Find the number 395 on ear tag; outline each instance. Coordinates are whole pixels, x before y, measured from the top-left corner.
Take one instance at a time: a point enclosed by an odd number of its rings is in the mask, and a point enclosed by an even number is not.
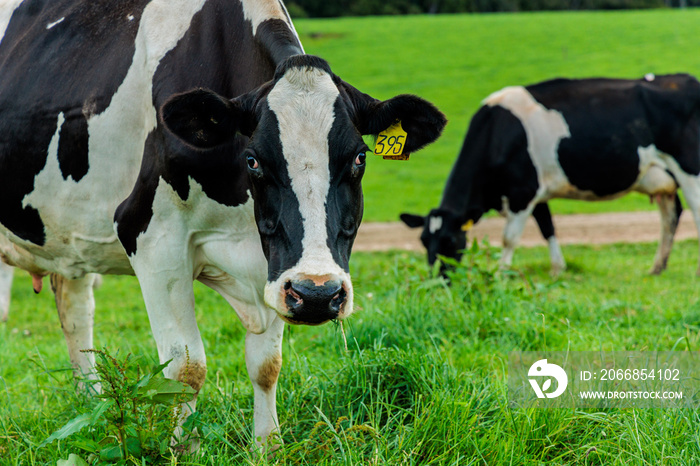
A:
[[[377,139],[374,151],[375,155],[382,155],[384,159],[397,160],[408,160],[410,155],[409,153],[404,153],[404,149],[406,142],[407,134],[403,129],[400,120],[387,129],[379,133]]]

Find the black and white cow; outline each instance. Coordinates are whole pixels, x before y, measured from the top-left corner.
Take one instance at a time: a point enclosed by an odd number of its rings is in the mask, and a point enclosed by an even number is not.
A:
[[[254,388],[255,436],[262,443],[277,426],[275,398],[284,322],[313,325],[346,317],[353,311],[353,289],[348,269],[349,254],[364,210],[361,184],[367,149],[361,135],[379,133],[400,119],[408,133],[407,151],[415,150],[437,139],[446,121],[431,103],[406,94],[382,102],[362,93],[334,75],[324,60],[305,54],[283,4],[277,0],[7,0],[0,11],[0,200],[0,251],[4,262],[29,271],[40,288],[42,276],[50,274],[61,323],[76,372],[89,373],[94,361],[79,350],[92,347],[93,283],[97,274],[135,274],[139,280],[161,361],[172,360],[165,374],[200,389],[206,374],[205,354],[194,311],[193,280],[200,280],[228,300],[246,329],[246,364]]]
[[[633,191],[644,193],[658,201],[662,221],[661,238],[651,272],[657,274],[665,269],[682,208],[677,195],[678,186],[682,189],[700,231],[700,83],[692,76],[680,74],[656,77],[649,75],[639,80],[611,79],[558,79],[527,86],[507,87],[487,97],[471,121],[462,149],[449,177],[440,206],[424,217],[402,213],[401,218],[409,227],[424,227],[421,239],[428,251],[428,260],[432,265],[438,255],[459,259],[466,242],[464,233],[490,209],[499,210],[507,219],[503,237],[502,266],[509,266],[527,218],[532,214],[549,245],[553,274],[565,270],[565,262],[556,238],[547,201],[554,198],[564,198],[594,201],[612,199]]]

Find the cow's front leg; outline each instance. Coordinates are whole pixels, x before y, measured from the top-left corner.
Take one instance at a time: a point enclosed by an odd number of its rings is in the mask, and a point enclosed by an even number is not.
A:
[[[11,294],[11,289],[13,278],[14,268],[0,261],[0,322],[3,322],[7,320],[8,316]]]
[[[661,235],[653,266],[650,271],[651,274],[657,275],[666,269],[668,260],[672,247],[676,230],[678,225],[682,208],[677,194],[660,194],[655,196],[658,204],[661,218]]]
[[[507,209],[505,210],[506,216],[506,223],[503,235],[503,250],[500,265],[503,270],[511,267],[514,250],[519,242],[526,224],[527,219],[531,214],[534,206],[530,205],[524,210],[514,213]]]
[[[284,327],[284,323],[279,317],[275,317],[264,333],[258,334],[248,332],[246,336],[246,363],[250,379],[252,383],[254,392],[254,432],[256,444],[264,452],[273,452],[276,447],[274,437],[270,435],[279,430],[276,407],[276,392],[277,382],[282,362],[282,342]],[[269,312],[274,313],[271,309]]]
[[[183,382],[191,386],[196,392],[194,400],[182,404],[179,425],[196,409],[196,397],[204,383],[207,370],[205,353],[200,333],[195,318],[192,267],[186,260],[175,260],[167,258],[165,253],[160,255],[159,262],[152,257],[144,257],[156,252],[158,248],[153,248],[139,256],[138,252],[132,259],[132,265],[140,283],[152,331],[157,347],[160,363],[171,360],[164,372],[165,377]],[[195,450],[198,446],[197,438],[188,440],[190,450]],[[175,433],[176,440],[185,440],[182,435],[182,429],[178,427]],[[183,259],[188,254],[182,254]]]
[[[69,279],[56,274],[51,274],[51,285],[54,295],[62,330],[67,344],[69,355],[73,368],[74,374],[78,380],[85,378],[92,380],[96,379],[94,368],[95,358],[93,353],[86,353],[81,350],[93,349],[93,329],[95,305],[93,291],[94,284],[98,274],[88,274],[78,279]],[[99,385],[79,381],[78,390],[92,390],[99,391]]]

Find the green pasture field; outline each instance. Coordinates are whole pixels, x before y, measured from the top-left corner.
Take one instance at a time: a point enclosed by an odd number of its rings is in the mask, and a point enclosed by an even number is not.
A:
[[[414,155],[409,162],[385,161],[378,157],[369,160],[364,182],[366,201],[365,219],[371,221],[395,221],[402,210],[423,213],[438,205],[447,175],[461,147],[468,123],[482,100],[491,93],[508,85],[522,85],[557,77],[611,77],[638,78],[648,73],[661,74],[683,72],[700,75],[700,10],[670,10],[578,12],[383,17],[296,20],[295,24],[307,52],[327,58],[336,73],[362,91],[384,100],[400,93],[416,93],[435,103],[447,116],[450,121],[442,138],[434,145]],[[617,201],[592,203],[555,200],[551,205],[553,213],[580,213],[655,209],[643,195],[634,194]]]
[[[202,424],[207,427],[199,454],[175,458],[170,464],[199,465],[277,464],[300,465],[688,465],[700,464],[700,419],[697,409],[528,410],[509,408],[506,387],[506,366],[510,351],[542,350],[559,351],[698,351],[700,347],[700,299],[696,275],[698,247],[696,240],[676,243],[667,272],[658,277],[648,276],[656,245],[567,246],[563,249],[569,268],[559,279],[551,279],[546,248],[519,249],[511,272],[497,273],[498,251],[483,245],[468,254],[449,287],[428,270],[422,253],[355,253],[351,261],[357,313],[346,322],[347,351],[339,325],[286,328],[283,347],[284,361],[277,397],[283,445],[274,459],[259,459],[250,453],[253,400],[243,354],[245,332],[229,306],[211,290],[196,285],[197,315],[208,358],[208,378],[197,403]],[[363,91],[384,99],[403,92],[417,93],[439,104],[450,120],[444,138],[406,163],[371,159],[365,181],[366,220],[394,220],[403,209],[424,212],[436,204],[470,118],[482,98],[505,85],[529,83],[556,76],[608,76],[637,77],[645,74],[700,70],[700,11],[663,11],[399,17],[295,21],[308,52],[326,57],[339,75]],[[70,419],[94,406],[94,400],[75,394],[65,346],[50,290],[34,295],[28,274],[17,272],[9,321],[0,325],[0,465],[51,465],[80,450],[71,437],[40,449],[38,445]],[[158,358],[136,278],[107,276],[97,294],[95,342],[113,353],[138,355],[144,368],[155,367]],[[615,203],[552,203],[555,213],[649,208],[646,198],[631,196]]]
[[[432,278],[421,253],[354,254],[352,261],[357,311],[345,324],[349,349],[345,351],[340,328],[332,323],[317,327],[286,327],[283,346],[284,362],[277,395],[282,436],[285,443],[274,460],[257,459],[249,453],[253,393],[246,374],[243,350],[244,331],[230,307],[212,291],[196,286],[197,315],[208,356],[208,377],[197,404],[203,421],[209,428],[198,456],[184,456],[169,464],[200,465],[276,464],[295,465],[692,465],[700,463],[700,420],[697,410],[632,409],[592,410],[510,409],[506,391],[506,368],[509,352],[529,350],[574,351],[581,350],[696,351],[700,350],[700,298],[697,291],[697,241],[676,243],[668,270],[660,277],[647,276],[656,247],[652,244],[564,247],[569,269],[557,280],[550,278],[546,248],[520,249],[512,272],[497,273],[498,251],[484,246],[469,253],[448,288],[442,280]],[[0,326],[0,465],[50,465],[79,451],[70,438],[37,448],[48,435],[95,402],[74,394],[66,350],[50,291],[34,296],[29,276],[21,271],[15,280],[10,320]],[[108,276],[96,293],[96,344],[123,355],[129,352],[141,357],[144,368],[155,366],[156,352],[136,279]]]

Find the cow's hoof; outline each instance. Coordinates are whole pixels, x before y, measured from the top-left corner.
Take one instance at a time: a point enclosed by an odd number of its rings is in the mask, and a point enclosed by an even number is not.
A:
[[[659,275],[667,268],[667,264],[666,261],[662,261],[654,264],[652,268],[650,269],[649,274],[652,275]],[[698,272],[700,273],[700,268]]]

